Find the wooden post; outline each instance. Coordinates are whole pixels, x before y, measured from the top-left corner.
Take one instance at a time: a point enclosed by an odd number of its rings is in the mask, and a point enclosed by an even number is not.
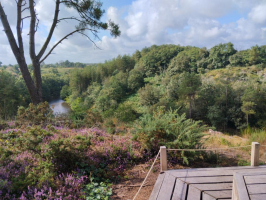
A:
[[[161,146],[160,149],[160,160],[161,172],[164,171],[168,170],[167,169],[167,151],[165,146]]]
[[[252,142],[251,157],[251,166],[259,166],[259,154],[260,144],[257,142]]]

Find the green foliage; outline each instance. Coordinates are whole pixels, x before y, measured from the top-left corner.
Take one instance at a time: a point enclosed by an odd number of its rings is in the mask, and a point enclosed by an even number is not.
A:
[[[111,184],[107,183],[107,184],[102,182],[100,183],[94,182],[92,177],[91,179],[90,177],[90,183],[85,186],[84,191],[86,198],[86,200],[110,200],[111,195],[113,194],[111,186]]]
[[[67,97],[71,95],[71,91],[68,85],[64,85],[61,90],[60,92],[60,96],[62,99],[66,99]]]
[[[143,74],[141,71],[134,69],[130,71],[128,79],[128,88],[135,92],[136,91],[144,85],[144,81]]]
[[[157,74],[162,73],[166,70],[171,59],[176,56],[179,52],[183,50],[184,48],[179,46],[173,45],[164,45],[158,46],[154,45],[145,51],[147,51],[147,53],[146,54],[142,56],[136,66],[137,69],[142,69],[147,77],[153,76]]]
[[[245,159],[240,159],[238,162],[238,166],[250,166],[250,161],[244,160]]]
[[[247,125],[248,123],[248,116],[254,114],[255,114],[254,107],[257,105],[253,102],[248,101],[250,102],[248,102],[244,101],[242,107],[241,105],[241,110],[246,114],[247,118]]]
[[[148,85],[144,85],[146,86],[142,88],[138,91],[139,100],[140,98],[140,103],[143,105],[150,106],[155,104],[159,102],[160,97],[160,93],[159,89],[155,86],[154,86],[147,84]]]
[[[39,125],[43,126],[46,125],[51,122],[52,113],[52,109],[49,106],[48,102],[44,102],[37,105],[32,105],[34,104],[30,103],[28,108],[20,107],[18,109],[17,115],[17,119],[20,124],[27,125]]]
[[[6,141],[2,142],[0,151],[2,156],[0,162],[4,160],[9,162],[13,162],[17,163],[22,154],[26,153],[24,160],[28,165],[24,172],[18,177],[15,176],[13,186],[14,190],[22,191],[29,186],[33,186],[37,183],[40,187],[43,183],[48,183],[53,188],[55,185],[53,177],[61,173],[70,172],[76,169],[77,167],[76,163],[84,159],[85,154],[90,145],[90,137],[81,135],[71,136],[63,135],[61,136],[57,135],[57,131],[52,127],[48,125],[47,130],[42,129],[39,127],[28,127],[26,132],[19,131],[17,132],[10,132],[7,134],[0,134],[0,141]],[[27,157],[27,153],[30,153],[30,157]]]
[[[200,68],[205,68],[207,67],[206,63],[204,66],[203,61],[208,55],[209,54],[206,48],[202,48],[202,49],[195,47],[187,47],[184,51],[180,52],[177,56],[172,59],[169,65],[168,71],[169,71],[171,75],[174,75],[178,73],[187,72],[197,72],[197,70],[198,64]],[[199,61],[199,65],[198,63]]]
[[[11,117],[13,117],[16,113],[18,106],[21,105],[26,106],[29,102],[29,97],[26,90],[25,89],[25,85],[22,81],[22,80],[16,77],[15,75],[11,74],[4,70],[0,70],[0,119],[4,119],[6,120]]]
[[[135,127],[136,130],[135,139],[139,141],[142,145],[142,147],[150,150],[157,151],[160,146],[165,146],[168,148],[178,148],[183,149],[196,148],[201,146],[201,140],[203,133],[206,129],[206,126],[200,125],[201,121],[194,121],[190,119],[186,119],[185,114],[178,115],[177,110],[173,111],[166,111],[162,108],[158,108],[153,114],[145,114],[136,122]]]
[[[222,68],[227,67],[225,66],[229,64],[229,57],[237,52],[234,48],[232,43],[228,42],[230,43],[222,44],[220,44],[215,46],[210,49],[209,59],[208,59],[210,64],[209,64],[208,68],[213,69]]]
[[[114,116],[120,121],[125,123],[129,123],[132,122],[137,119],[139,114],[135,111],[132,104],[128,103],[122,103],[124,104],[120,104],[116,110]]]
[[[197,93],[201,85],[201,80],[200,76],[194,73],[185,72],[180,75],[179,79],[178,96],[179,96],[181,100],[187,101],[189,104],[189,116],[191,119],[192,115],[192,105],[194,102],[195,96]]]

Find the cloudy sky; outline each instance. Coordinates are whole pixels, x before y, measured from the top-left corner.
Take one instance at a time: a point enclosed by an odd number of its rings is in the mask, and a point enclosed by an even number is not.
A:
[[[262,45],[266,45],[266,0],[102,0],[104,8],[106,12],[103,18],[104,21],[111,19],[119,25],[122,33],[120,37],[115,39],[111,37],[109,33],[105,31],[99,33],[100,40],[95,43],[102,49],[98,49],[84,37],[77,35],[72,36],[55,49],[54,53],[44,62],[51,63],[66,60],[77,62],[91,63],[102,62],[113,58],[120,54],[131,54],[138,49],[140,50],[146,46],[166,44],[173,44],[188,45],[211,48],[213,46],[220,43],[232,42],[237,50],[243,50],[257,44]],[[40,27],[36,35],[36,48],[39,49],[43,43],[50,27],[54,12],[55,0],[37,0],[36,8],[40,22]],[[15,64],[16,62],[9,46],[4,31],[0,35],[0,60],[5,64]],[[68,33],[74,30],[75,25],[72,21],[61,22],[57,28],[51,41],[50,48],[59,40]],[[15,0],[0,0],[4,8],[13,29],[16,23],[16,11]],[[28,23],[25,20],[23,34],[25,44],[26,54],[28,53]],[[73,10],[65,8],[62,6],[60,10],[60,17],[75,16]],[[3,30],[2,24],[0,22],[0,30]],[[29,57],[27,56],[28,63],[30,63]]]

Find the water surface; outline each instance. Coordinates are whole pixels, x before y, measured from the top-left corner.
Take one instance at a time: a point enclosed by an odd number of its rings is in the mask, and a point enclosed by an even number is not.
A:
[[[69,112],[70,111],[70,107],[69,106],[65,101],[60,98],[53,100],[49,102],[49,105],[53,111],[54,114],[64,114]]]

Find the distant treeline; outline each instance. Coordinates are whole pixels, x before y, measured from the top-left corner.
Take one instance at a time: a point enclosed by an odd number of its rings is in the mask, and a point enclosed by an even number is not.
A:
[[[86,66],[91,65],[95,65],[92,63],[88,64],[77,62],[71,62],[67,60],[66,61],[62,61],[54,64],[46,64],[44,63],[40,66],[43,68],[84,68]]]

